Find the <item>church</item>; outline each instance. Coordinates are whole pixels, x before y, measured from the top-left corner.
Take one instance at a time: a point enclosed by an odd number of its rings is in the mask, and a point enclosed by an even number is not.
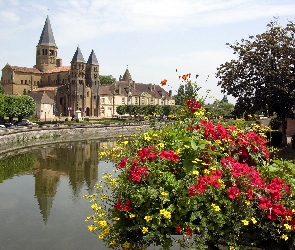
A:
[[[52,99],[53,103],[52,115],[56,116],[63,115],[74,114],[78,110],[82,112],[82,116],[95,117],[111,117],[116,114],[116,106],[127,104],[142,105],[175,105],[175,101],[171,91],[167,92],[160,85],[150,84],[136,83],[132,79],[128,67],[122,77],[120,76],[119,80],[107,86],[101,86],[99,79],[99,63],[93,49],[85,62],[82,52],[78,46],[71,61],[70,66],[63,66],[62,59],[58,57],[58,48],[56,44],[50,22],[49,17],[47,16],[36,50],[36,65],[31,68],[10,65],[6,64],[2,71],[1,83],[5,94],[15,95],[20,94],[29,94],[35,92],[40,92],[45,93]],[[36,116],[40,118],[42,110],[41,108],[38,115],[36,110]]]

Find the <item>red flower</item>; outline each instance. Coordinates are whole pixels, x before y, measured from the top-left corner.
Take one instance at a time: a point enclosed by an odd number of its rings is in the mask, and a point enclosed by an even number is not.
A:
[[[192,230],[189,225],[186,229],[185,233],[187,233],[185,234],[191,237],[192,237]]]
[[[119,164],[118,167],[120,169],[124,168],[127,164],[127,162],[128,158],[123,158]]]
[[[178,234],[180,234],[182,230],[181,226],[179,224],[175,229],[175,233]]]
[[[167,81],[166,79],[163,80],[159,83],[163,86],[166,85]]]
[[[195,113],[198,109],[202,108],[201,107],[200,103],[196,100],[192,98],[191,98],[187,100],[186,99],[186,104],[188,109],[193,113]]]
[[[268,209],[273,205],[271,201],[267,198],[260,198],[259,201],[259,207],[262,209]]]
[[[159,156],[161,158],[166,160],[170,160],[174,162],[177,162],[179,160],[179,156],[178,155],[173,152],[175,151],[169,150],[165,150],[161,152]]]
[[[236,187],[230,187],[227,192],[227,193],[229,197],[229,198],[234,199],[239,197],[240,195],[240,190]]]

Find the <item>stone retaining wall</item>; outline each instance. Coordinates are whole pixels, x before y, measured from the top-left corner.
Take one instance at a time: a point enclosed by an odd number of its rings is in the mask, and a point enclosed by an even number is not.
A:
[[[24,148],[44,145],[61,142],[72,141],[115,138],[121,135],[128,136],[148,130],[150,126],[144,123],[129,123],[123,124],[117,123],[119,124],[112,124],[107,126],[99,124],[97,125],[89,125],[85,126],[81,125],[65,125],[59,126],[49,125],[38,128],[32,127],[22,127],[7,129],[0,129],[0,154],[3,156],[11,151],[20,150]]]

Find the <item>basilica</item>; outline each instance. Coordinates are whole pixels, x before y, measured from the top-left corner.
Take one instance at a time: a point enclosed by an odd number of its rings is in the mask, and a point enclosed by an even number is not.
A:
[[[47,16],[39,41],[36,47],[36,65],[31,68],[10,65],[6,64],[2,71],[1,83],[5,94],[15,95],[20,94],[27,94],[34,97],[36,92],[46,95],[45,101],[51,99],[52,109],[47,111],[47,118],[50,115],[55,116],[73,114],[77,111],[82,112],[83,116],[96,117],[111,117],[116,114],[116,106],[127,104],[142,105],[174,105],[175,101],[171,91],[167,92],[160,85],[137,83],[132,80],[128,67],[122,77],[121,75],[119,80],[106,86],[100,85],[99,76],[99,64],[96,56],[94,50],[92,50],[86,62],[79,47],[75,51],[69,66],[63,66],[62,59],[58,57],[58,48],[56,44],[50,22],[49,17]],[[36,116],[40,118],[45,109],[39,107],[38,112],[36,110]]]

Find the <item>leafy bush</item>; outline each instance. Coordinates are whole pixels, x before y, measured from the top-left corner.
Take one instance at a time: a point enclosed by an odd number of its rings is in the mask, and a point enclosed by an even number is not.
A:
[[[293,178],[295,171],[293,163],[271,158],[265,137],[257,133],[261,133],[257,125],[240,129],[234,126],[219,123],[213,124],[206,116],[206,111],[202,107],[202,100],[190,98],[183,109],[182,115],[184,119],[169,123],[162,127],[155,127],[134,139],[120,138],[116,148],[100,152],[102,159],[112,160],[120,174],[105,173],[101,183],[96,185],[96,193],[83,196],[89,199],[94,213],[85,219],[92,222],[88,227],[89,231],[98,234],[98,238],[104,241],[112,249],[145,249],[152,244],[160,245],[162,249],[170,249],[174,241],[191,249],[219,249],[223,247],[230,249],[241,249],[245,246],[252,246],[264,249],[293,249],[295,224],[295,202],[291,194],[295,192],[295,182]],[[175,235],[181,239],[175,240]]]

